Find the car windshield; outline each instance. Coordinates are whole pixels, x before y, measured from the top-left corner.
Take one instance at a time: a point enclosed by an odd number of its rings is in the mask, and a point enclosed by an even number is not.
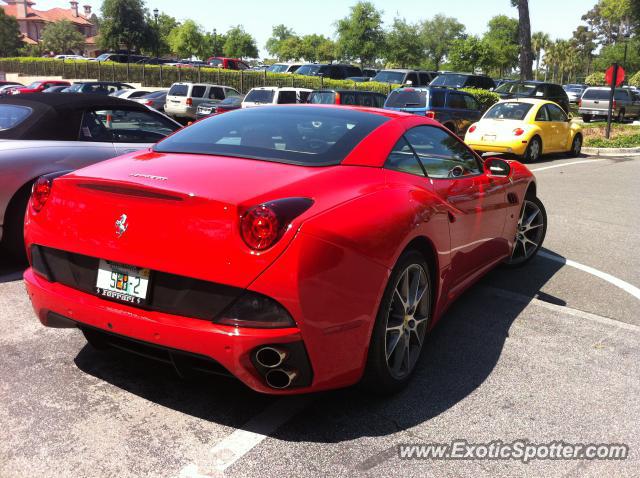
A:
[[[76,83],[67,88],[68,93],[69,92],[78,92],[82,90],[83,84],[80,84]]]
[[[332,91],[318,91],[311,93],[308,102],[314,104],[335,104],[335,93]]]
[[[406,89],[392,91],[386,101],[385,107],[398,108],[422,108],[426,107],[427,96],[427,92],[423,90],[417,90],[410,88],[404,88]]]
[[[339,164],[369,133],[389,119],[380,115],[344,109],[327,109],[320,107],[275,106],[271,107],[243,109],[197,122],[154,146],[156,152],[213,155],[246,158],[308,166],[323,166]]]
[[[455,74],[443,74],[437,76],[429,85],[436,86],[456,87],[454,88],[463,87],[469,75]]]
[[[502,85],[495,89],[495,93],[501,93],[516,94],[521,95],[528,96],[532,95],[535,90],[537,85],[528,83],[513,82],[509,82]]]
[[[28,89],[35,89],[39,87],[42,83],[41,81],[35,81],[37,82],[33,82],[27,86],[25,87]]]
[[[497,103],[488,110],[483,119],[515,120],[519,121],[523,120],[532,107],[532,103],[508,102],[503,103]]]
[[[379,82],[397,84],[403,84],[405,75],[403,72],[385,71],[380,71],[371,81]]]
[[[578,87],[570,87],[572,88],[568,88],[564,91],[568,92],[575,93],[580,93],[584,90],[582,88]]]
[[[247,95],[244,100],[245,102],[262,103],[272,103],[274,95],[274,90],[255,90],[251,90]]]
[[[296,74],[311,76],[316,75],[320,72],[321,68],[322,65],[312,64],[308,65],[303,65],[296,70]]]
[[[31,108],[16,105],[2,104],[0,107],[0,131],[4,131],[13,128],[23,122],[27,118],[29,117],[32,111]]]
[[[288,69],[289,65],[283,64],[275,64],[266,69],[268,70],[266,71],[277,73],[286,73]]]
[[[217,67],[221,66],[224,64],[222,60],[218,59],[213,59],[209,61],[209,65]]]
[[[97,57],[96,56],[96,61],[103,61],[107,60],[110,56],[110,54],[102,54]]]

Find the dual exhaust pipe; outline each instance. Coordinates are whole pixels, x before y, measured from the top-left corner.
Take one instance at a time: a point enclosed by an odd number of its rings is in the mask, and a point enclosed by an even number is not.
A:
[[[266,346],[257,350],[255,357],[256,362],[261,366],[268,369],[265,375],[266,382],[271,388],[278,389],[284,389],[290,387],[297,377],[299,373],[295,370],[291,370],[281,367],[289,355],[288,351],[277,347]]]

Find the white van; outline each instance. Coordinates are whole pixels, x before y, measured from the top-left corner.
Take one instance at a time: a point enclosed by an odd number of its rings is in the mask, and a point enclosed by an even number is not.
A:
[[[192,119],[196,119],[196,114],[198,106],[204,102],[218,102],[232,96],[242,96],[237,90],[226,86],[222,86],[200,83],[188,83],[174,83],[167,94],[164,112],[173,118]]]
[[[247,94],[242,102],[242,108],[248,108],[270,104],[288,104],[307,103],[307,99],[313,90],[305,88],[277,87],[258,87],[250,90]]]

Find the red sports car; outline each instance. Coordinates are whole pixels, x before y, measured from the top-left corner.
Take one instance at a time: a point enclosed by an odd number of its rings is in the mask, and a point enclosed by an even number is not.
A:
[[[301,105],[244,109],[202,120],[155,145],[152,149],[115,158],[60,177],[43,177],[35,183],[24,228],[31,267],[25,273],[26,285],[38,318],[47,327],[78,327],[95,347],[114,346],[173,364],[179,372],[198,370],[232,375],[259,392],[288,394],[331,389],[362,381],[380,391],[395,391],[407,382],[416,366],[426,335],[456,297],[500,262],[518,266],[534,257],[546,233],[546,213],[536,194],[535,179],[524,165],[495,158],[483,160],[448,130],[426,117],[375,109]]]

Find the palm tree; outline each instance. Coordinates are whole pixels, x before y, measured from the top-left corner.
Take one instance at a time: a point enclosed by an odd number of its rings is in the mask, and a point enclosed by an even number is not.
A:
[[[552,77],[552,82],[555,82],[556,75],[557,69],[559,62],[559,55],[558,42],[552,42],[550,41],[544,49],[545,52],[543,61],[545,66],[545,81],[547,81],[547,76],[550,70]]]
[[[538,80],[538,73],[541,56],[541,51],[544,50],[546,51],[551,41],[549,35],[543,32],[535,32],[532,36],[532,48],[535,53],[536,57],[536,62],[535,79]]]

